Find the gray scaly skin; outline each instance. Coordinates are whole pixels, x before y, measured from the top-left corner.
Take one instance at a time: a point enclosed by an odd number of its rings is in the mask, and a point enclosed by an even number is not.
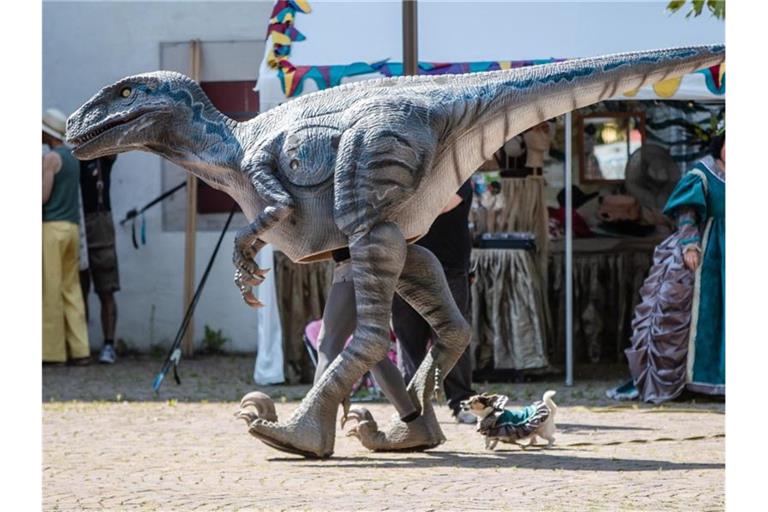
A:
[[[129,77],[101,90],[68,119],[68,137],[77,158],[85,159],[132,150],[152,151],[176,163],[236,200],[251,223],[236,235],[235,250],[236,282],[248,304],[259,305],[250,289],[265,277],[252,258],[268,242],[299,263],[325,259],[334,248],[350,247],[358,320],[353,343],[335,360],[286,423],[260,418],[254,400],[245,400],[243,414],[253,435],[279,449],[308,456],[327,457],[333,453],[336,410],[356,380],[387,354],[389,309],[396,288],[430,323],[442,337],[426,357],[409,387],[425,412],[433,384],[448,373],[468,342],[468,326],[442,301],[437,268],[425,260],[415,267],[428,274],[419,276],[405,264],[406,258],[421,258],[407,244],[423,235],[460,185],[507,140],[542,121],[600,101],[619,93],[717,64],[724,59],[724,46],[705,46],[631,53],[477,74],[387,78],[349,84],[299,97],[241,124],[218,113],[195,82],[177,73],[157,72]],[[439,428],[413,429],[415,438],[429,431],[429,445],[442,441]],[[393,425],[392,450],[402,446],[402,425]]]

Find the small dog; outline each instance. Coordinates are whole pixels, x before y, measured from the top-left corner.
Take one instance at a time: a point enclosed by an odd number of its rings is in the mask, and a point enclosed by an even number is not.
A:
[[[524,449],[536,445],[538,437],[548,440],[547,446],[551,446],[555,440],[554,434],[556,430],[555,419],[557,407],[551,398],[557,393],[551,389],[544,393],[542,401],[538,401],[527,407],[516,410],[508,410],[504,407],[509,398],[504,395],[476,395],[467,400],[461,402],[462,409],[475,415],[478,419],[478,432],[485,436],[485,448],[493,451],[499,441],[517,445]],[[528,444],[521,444],[527,440]]]

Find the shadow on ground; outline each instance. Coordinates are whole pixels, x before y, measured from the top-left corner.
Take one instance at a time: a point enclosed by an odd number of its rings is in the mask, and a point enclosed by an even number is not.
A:
[[[42,398],[43,402],[84,401],[128,402],[140,401],[161,402],[171,400],[182,402],[237,402],[246,393],[256,390],[264,391],[278,402],[300,401],[309,389],[309,385],[256,386],[253,382],[253,355],[214,355],[183,359],[179,369],[181,385],[175,383],[171,374],[167,375],[158,394],[152,392],[152,381],[162,367],[163,359],[149,356],[134,356],[121,358],[115,365],[94,364],[84,367],[42,367],[43,379]],[[605,398],[605,390],[620,383],[623,377],[617,365],[578,368],[576,384],[572,387],[565,387],[560,376],[538,377],[527,382],[509,383],[474,383],[475,392],[505,393],[510,397],[510,405],[540,400],[543,390],[556,389],[555,401],[573,406],[650,409],[655,407],[645,404],[617,402]],[[695,396],[687,400],[672,402],[660,407],[665,410],[680,408],[708,409],[723,412],[724,402]]]
[[[539,469],[575,471],[588,469],[592,471],[648,471],[724,469],[725,465],[721,463],[679,463],[661,460],[627,459],[604,457],[590,457],[553,454],[554,449],[527,452],[498,450],[485,455],[469,452],[425,452],[428,456],[409,457],[405,453],[395,458],[375,456],[369,457],[348,457],[318,461],[309,461],[296,458],[284,457],[269,458],[269,462],[284,462],[340,468],[441,468],[448,467],[497,468]]]

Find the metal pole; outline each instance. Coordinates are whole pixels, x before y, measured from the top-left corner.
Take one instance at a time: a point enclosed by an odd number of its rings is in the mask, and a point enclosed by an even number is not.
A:
[[[565,312],[566,376],[565,386],[573,386],[573,264],[572,260],[573,252],[572,211],[572,113],[568,111],[565,115],[565,163],[564,180],[565,202]]]
[[[183,312],[190,308],[195,289],[195,263],[197,211],[197,178],[191,174],[187,174],[187,191],[185,237],[184,282]],[[198,82],[200,81],[200,43],[197,39],[190,42],[191,52],[191,78]],[[190,317],[189,326],[184,335],[182,346],[183,354],[188,357],[194,354],[194,319]]]
[[[403,57],[404,75],[418,75],[418,39],[417,0],[403,0],[402,8],[403,20]]]

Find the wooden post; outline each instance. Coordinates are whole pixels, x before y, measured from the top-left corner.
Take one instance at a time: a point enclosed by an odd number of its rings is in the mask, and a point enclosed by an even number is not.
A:
[[[188,172],[187,177],[187,191],[185,237],[184,280],[183,313],[192,301],[195,289],[195,264],[197,211],[197,178]],[[200,81],[200,68],[201,62],[200,41],[194,40],[190,42],[191,52],[191,78],[198,82]],[[194,355],[194,316],[190,320],[182,344],[183,355],[187,357]]]
[[[417,75],[419,71],[418,68],[418,35],[417,4],[417,0],[403,0],[402,8],[403,18],[403,55],[404,75]]]

